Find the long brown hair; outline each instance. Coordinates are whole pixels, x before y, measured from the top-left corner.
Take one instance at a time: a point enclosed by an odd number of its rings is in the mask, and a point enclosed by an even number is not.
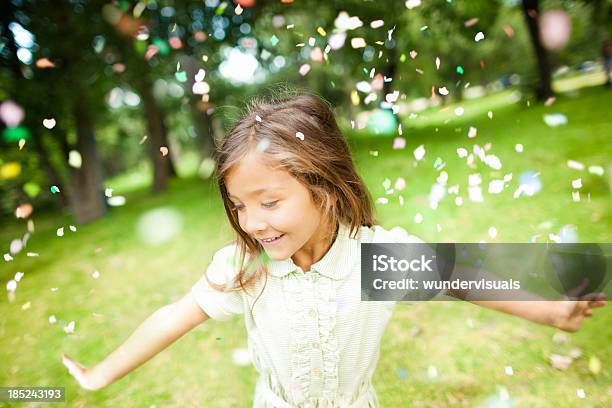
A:
[[[318,96],[306,92],[289,91],[282,97],[252,99],[243,115],[217,146],[215,175],[229,222],[237,234],[236,242],[240,250],[239,260],[240,270],[235,279],[234,289],[246,289],[265,274],[267,283],[266,253],[260,243],[242,230],[226,188],[225,179],[232,167],[253,150],[262,150],[266,161],[276,168],[286,171],[310,190],[313,201],[321,210],[331,228],[336,228],[339,222],[350,225],[349,234],[356,233],[360,226],[372,226],[376,224],[373,201],[364,181],[357,172],[347,143],[338,126],[329,105]],[[297,132],[303,133],[303,138],[296,136]],[[244,264],[248,252],[250,260]]]

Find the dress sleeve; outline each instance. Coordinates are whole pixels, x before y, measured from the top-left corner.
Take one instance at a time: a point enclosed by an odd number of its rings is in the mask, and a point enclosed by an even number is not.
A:
[[[213,259],[206,271],[206,275],[203,275],[197,283],[192,287],[191,291],[196,301],[206,314],[213,319],[221,321],[227,320],[235,315],[243,313],[243,303],[241,292],[236,290],[228,291],[217,290],[208,283],[206,276],[214,283],[233,287],[233,280],[238,272],[236,245],[231,245],[220,249],[214,254]]]

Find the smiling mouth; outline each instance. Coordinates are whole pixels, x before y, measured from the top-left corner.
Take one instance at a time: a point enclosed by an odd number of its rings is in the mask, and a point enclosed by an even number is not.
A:
[[[281,235],[268,239],[260,239],[260,241],[264,244],[271,244],[276,242],[280,240],[285,234],[281,234]]]

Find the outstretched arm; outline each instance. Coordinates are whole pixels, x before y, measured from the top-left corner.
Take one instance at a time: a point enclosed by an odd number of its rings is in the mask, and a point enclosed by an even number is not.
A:
[[[572,332],[578,331],[584,318],[593,316],[591,309],[605,306],[607,302],[604,299],[606,295],[600,294],[593,294],[576,301],[570,300],[546,301],[469,301],[472,303],[526,319],[536,323],[547,325],[558,328],[565,331]]]
[[[63,363],[83,388],[90,390],[96,390],[104,387],[118,380],[153,357],[196,326],[208,319],[208,317],[194,299],[192,295],[188,293],[178,301],[160,308],[143,321],[123,344],[109,355],[100,363],[91,368],[84,367],[65,354],[62,354]]]

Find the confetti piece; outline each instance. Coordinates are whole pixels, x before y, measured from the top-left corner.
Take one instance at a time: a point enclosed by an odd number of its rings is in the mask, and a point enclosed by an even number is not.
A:
[[[412,59],[415,59],[416,58],[418,54],[416,50],[411,50],[409,54]]]
[[[82,158],[80,153],[76,150],[70,150],[69,155],[68,162],[71,167],[76,168],[81,168],[82,162]]]
[[[69,228],[71,232],[76,232],[77,230],[77,228],[75,226],[71,225],[70,224]]]
[[[376,205],[377,204],[383,205],[388,204],[389,200],[387,198],[383,197],[379,197],[376,201]]]
[[[572,180],[572,188],[577,189],[581,188],[582,186],[582,180],[581,178],[577,178],[579,179]]]
[[[579,191],[573,191],[572,194],[572,198],[574,202],[579,202],[580,200],[580,195]]]
[[[580,162],[572,160],[567,160],[567,166],[572,169],[581,171],[584,170],[585,166],[585,165]]]
[[[449,92],[447,88],[446,87],[442,87],[438,89],[438,91],[440,95],[444,95],[445,96],[449,94]]]
[[[494,227],[489,227],[488,232],[489,237],[494,238],[492,239],[496,238],[497,234],[498,233],[496,228]]]
[[[193,94],[202,95],[208,94],[210,90],[210,86],[207,82],[203,81],[199,81],[201,82],[194,82],[192,86],[192,92]]]
[[[588,169],[589,173],[594,174],[599,176],[603,176],[604,172],[604,171],[603,167],[599,166],[589,166]]]
[[[477,43],[478,42],[484,39],[485,37],[485,36],[483,32],[479,32],[475,35],[474,39]]]
[[[43,122],[43,126],[48,129],[53,129],[56,125],[56,121],[54,118],[50,118],[48,119],[44,119]]]
[[[251,361],[250,354],[247,348],[238,348],[233,350],[232,355],[232,360],[235,365],[240,366],[247,366],[251,364]]]
[[[24,310],[28,310],[31,306],[31,302],[26,302],[26,303],[22,305],[21,309]]]
[[[468,151],[464,148],[459,148],[457,149],[457,153],[460,159],[461,158],[467,157],[468,153]]]
[[[477,128],[470,126],[468,132],[468,137],[471,138],[475,138],[477,135]]]
[[[479,18],[472,18],[470,19],[465,21],[464,24],[465,27],[471,27],[477,24],[479,20]]]
[[[278,37],[276,35],[272,35],[271,39],[270,37],[270,41],[272,45],[272,46],[276,46],[280,41]]]
[[[601,367],[602,365],[600,360],[594,355],[592,355],[589,360],[589,365],[588,363],[589,370],[592,374],[597,375],[601,372]]]
[[[304,139],[304,135],[303,133],[298,131],[299,132],[296,132],[295,136],[299,139],[303,141]]]
[[[26,140],[24,139],[20,139],[18,143],[19,149],[20,150],[22,150],[26,143]]]
[[[17,207],[15,211],[15,217],[19,219],[24,219],[29,217],[33,210],[33,208],[31,204],[25,203],[27,204],[22,204]]]
[[[50,315],[48,319],[48,320],[50,324],[55,324],[57,321],[56,317],[54,315]]]
[[[455,203],[457,206],[461,206],[463,204],[463,200],[462,197],[456,197],[455,199]]]
[[[557,354],[551,354],[550,357],[550,362],[552,367],[559,370],[563,371],[567,370],[570,366],[573,360],[571,357]]]
[[[146,135],[144,135],[139,142],[140,146],[141,145],[147,140],[148,136]]]
[[[113,189],[111,188],[106,188],[105,191],[105,197],[109,198],[112,197],[113,191]]]
[[[256,115],[255,118],[257,122],[262,122],[262,120],[260,116],[258,115]]]
[[[464,68],[461,66],[457,66],[456,68],[456,72],[461,75],[465,74],[464,73]]]
[[[519,153],[522,153],[524,149],[524,148],[522,144],[516,144],[515,147],[515,151]]]
[[[270,143],[269,139],[267,138],[262,138],[257,145],[256,150],[260,152],[263,152],[269,147]]]
[[[9,128],[13,128],[18,126],[21,122],[25,115],[23,108],[11,100],[7,100],[0,104],[0,118]]]
[[[6,285],[6,288],[8,292],[13,292],[16,290],[17,286],[17,282],[14,280],[9,280]]]
[[[13,258],[10,254],[6,253],[3,256],[5,261],[8,262],[13,260]]]
[[[391,93],[385,95],[385,100],[389,103],[395,103],[397,100],[399,96],[399,91],[395,91]]]
[[[406,183],[404,178],[400,177],[395,181],[394,188],[401,191],[402,190],[406,187]]]
[[[498,194],[502,192],[505,184],[504,180],[493,180],[489,182],[488,191],[489,194]]]
[[[95,270],[94,271],[92,274],[93,279],[97,279],[101,276],[100,275],[99,271]]]
[[[487,116],[490,118],[488,119],[493,119],[493,113],[492,111],[488,111]]]
[[[550,127],[555,127],[563,125],[566,125],[568,122],[567,116],[563,114],[559,113],[556,113],[552,114],[544,114],[543,117],[544,122]]]
[[[421,0],[407,0],[405,3],[406,8],[410,10],[411,10],[421,5]]]
[[[464,111],[464,108],[463,107],[459,107],[455,109],[454,112],[456,116],[460,116],[463,115]]]
[[[512,376],[514,374],[513,369],[511,366],[505,366],[505,369],[504,370],[506,375]]]
[[[416,148],[413,152],[413,154],[416,160],[419,161],[425,156],[426,151],[424,145],[420,145],[420,146]]]
[[[436,57],[435,61],[436,69],[439,70],[440,66],[440,58],[438,57]]]
[[[59,238],[60,237],[64,236],[64,229],[65,228],[61,227],[57,229],[56,234]]]
[[[175,73],[175,76],[176,80],[182,83],[188,82],[187,81],[187,75],[185,71],[179,71]]]
[[[310,70],[311,68],[309,64],[302,64],[299,69],[299,73],[301,76],[305,76]]]
[[[64,327],[64,331],[69,334],[72,333],[74,333],[75,327],[75,321],[71,321],[68,325]]]
[[[159,149],[163,157],[167,156],[169,151],[168,149],[169,148],[165,146],[161,146]]]
[[[371,22],[370,25],[371,28],[376,29],[382,27],[384,25],[384,21],[382,20],[375,20]]]
[[[56,186],[55,185],[50,187],[50,192],[53,194],[59,193],[60,191],[60,189]]]
[[[507,25],[503,27],[503,30],[508,37],[511,38],[514,36],[514,31],[512,27],[509,25]]]
[[[392,148],[395,150],[402,149],[404,149],[406,146],[406,139],[402,137],[397,137],[395,138],[394,139]]]
[[[362,48],[366,46],[366,42],[365,42],[364,38],[360,37],[356,37],[351,39],[351,45],[353,49],[355,49]]]
[[[581,399],[584,399],[586,397],[586,393],[585,393],[584,389],[577,389],[576,392],[576,396]]]
[[[414,222],[418,224],[422,223],[423,219],[423,215],[421,213],[417,213],[414,218]]]
[[[126,198],[123,196],[112,196],[114,197],[107,198],[107,202],[110,206],[114,207],[123,206],[126,202]]]
[[[47,58],[41,58],[36,61],[36,67],[41,69],[50,68],[54,68],[55,66],[55,64]]]
[[[438,377],[438,371],[436,367],[432,365],[430,365],[427,370],[427,374],[430,379],[432,379]]]

